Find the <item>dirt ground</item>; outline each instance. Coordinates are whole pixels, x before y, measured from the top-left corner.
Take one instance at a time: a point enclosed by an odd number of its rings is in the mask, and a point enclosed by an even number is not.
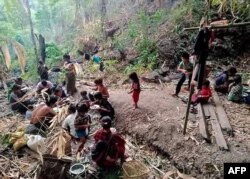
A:
[[[223,163],[228,162],[250,162],[250,110],[249,106],[229,103],[222,96],[223,104],[225,105],[227,113],[234,131],[234,137],[231,137],[226,134],[224,136],[229,147],[229,151],[221,151],[216,144],[211,128],[210,132],[212,136],[212,143],[210,144],[206,143],[199,134],[198,120],[194,116],[190,116],[190,120],[188,124],[188,129],[185,137],[182,133],[183,121],[186,108],[186,104],[177,98],[173,98],[170,94],[173,92],[174,84],[168,84],[162,89],[160,85],[146,84],[142,84],[142,86],[147,87],[141,93],[139,104],[139,109],[133,109],[132,100],[131,95],[127,94],[128,90],[123,87],[116,89],[110,89],[110,99],[116,111],[116,126],[119,132],[130,135],[143,144],[146,144],[152,147],[160,153],[165,158],[169,161],[171,165],[166,165],[159,167],[164,172],[169,171],[174,167],[185,173],[197,178],[223,178]],[[188,95],[183,93],[180,95]]]
[[[128,137],[129,141],[145,151],[138,155],[150,156],[149,158],[155,155],[156,163],[152,163],[165,173],[171,171],[175,167],[181,172],[197,178],[223,178],[223,163],[228,162],[250,162],[250,106],[236,104],[229,102],[221,95],[221,99],[229,118],[234,131],[234,137],[231,137],[226,134],[224,136],[229,147],[229,151],[221,151],[216,144],[214,137],[214,133],[209,126],[212,137],[212,144],[206,143],[199,134],[198,120],[191,114],[186,136],[183,136],[182,132],[184,115],[186,110],[186,104],[181,101],[180,98],[173,98],[171,94],[175,88],[174,83],[166,83],[164,88],[160,85],[146,83],[142,83],[142,90],[139,103],[139,109],[134,109],[133,106],[131,94],[127,94],[130,85],[118,86],[109,87],[110,95],[110,100],[116,111],[116,126],[117,131]],[[5,114],[10,112],[6,104],[6,100],[2,94],[0,100],[2,106],[0,110]],[[79,84],[80,89],[88,89],[87,86]],[[186,96],[189,94],[182,91],[181,96]]]

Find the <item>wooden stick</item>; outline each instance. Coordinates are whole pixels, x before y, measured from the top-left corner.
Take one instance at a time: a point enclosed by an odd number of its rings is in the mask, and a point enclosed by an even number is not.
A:
[[[190,110],[191,102],[191,98],[194,92],[194,86],[191,84],[190,83],[189,95],[187,108],[185,118],[184,124],[183,135],[187,134],[186,133],[187,124]],[[191,83],[193,81],[195,77],[198,72],[199,67],[199,63],[198,65],[197,63],[193,71]]]
[[[230,28],[242,26],[246,26],[250,25],[250,22],[244,22],[242,23],[236,23],[225,25],[215,25],[207,26],[208,28],[213,29],[217,29]],[[201,28],[199,27],[190,27],[188,28],[183,28],[183,31],[187,31],[198,30]]]

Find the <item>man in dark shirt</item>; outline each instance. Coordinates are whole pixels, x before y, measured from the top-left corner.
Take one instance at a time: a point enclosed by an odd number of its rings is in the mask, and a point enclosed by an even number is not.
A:
[[[96,104],[100,106],[99,110],[101,117],[101,118],[105,116],[108,116],[113,120],[115,112],[113,107],[108,101],[108,100],[103,98],[102,93],[98,92],[94,94],[94,96],[95,102],[92,104]]]

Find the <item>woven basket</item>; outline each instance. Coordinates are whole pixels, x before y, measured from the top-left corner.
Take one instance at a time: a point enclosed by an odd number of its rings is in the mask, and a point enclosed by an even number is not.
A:
[[[135,160],[127,162],[125,162],[122,167],[123,169],[123,179],[144,179],[148,177],[150,171],[148,167],[144,164],[139,161]]]

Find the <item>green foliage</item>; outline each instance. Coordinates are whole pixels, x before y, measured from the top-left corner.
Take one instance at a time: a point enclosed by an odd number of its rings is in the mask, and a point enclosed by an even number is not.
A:
[[[173,25],[175,29],[175,32],[177,32],[184,27],[196,26],[199,25],[200,20],[206,13],[206,8],[204,2],[204,0],[190,0],[188,1],[183,1],[183,3],[174,9],[169,13],[169,19],[170,21]]]
[[[54,43],[48,43],[50,44],[46,44],[46,63],[48,67],[51,67],[57,65],[60,60],[61,62],[62,57],[64,53],[63,54],[63,50],[62,50]]]
[[[133,64],[130,65],[125,68],[125,74],[129,73],[133,71],[138,71],[136,72],[141,73],[147,70],[151,70],[157,67],[157,62],[158,54],[156,46],[156,42],[153,35],[157,29],[159,25],[160,24],[165,20],[166,16],[166,15],[164,11],[157,11],[152,15],[147,15],[145,11],[139,11],[136,17],[135,18],[130,20],[128,24],[128,29],[122,34],[117,38],[114,40],[114,44],[116,48],[120,49],[125,47],[128,46],[133,48],[136,49],[139,55]]]

